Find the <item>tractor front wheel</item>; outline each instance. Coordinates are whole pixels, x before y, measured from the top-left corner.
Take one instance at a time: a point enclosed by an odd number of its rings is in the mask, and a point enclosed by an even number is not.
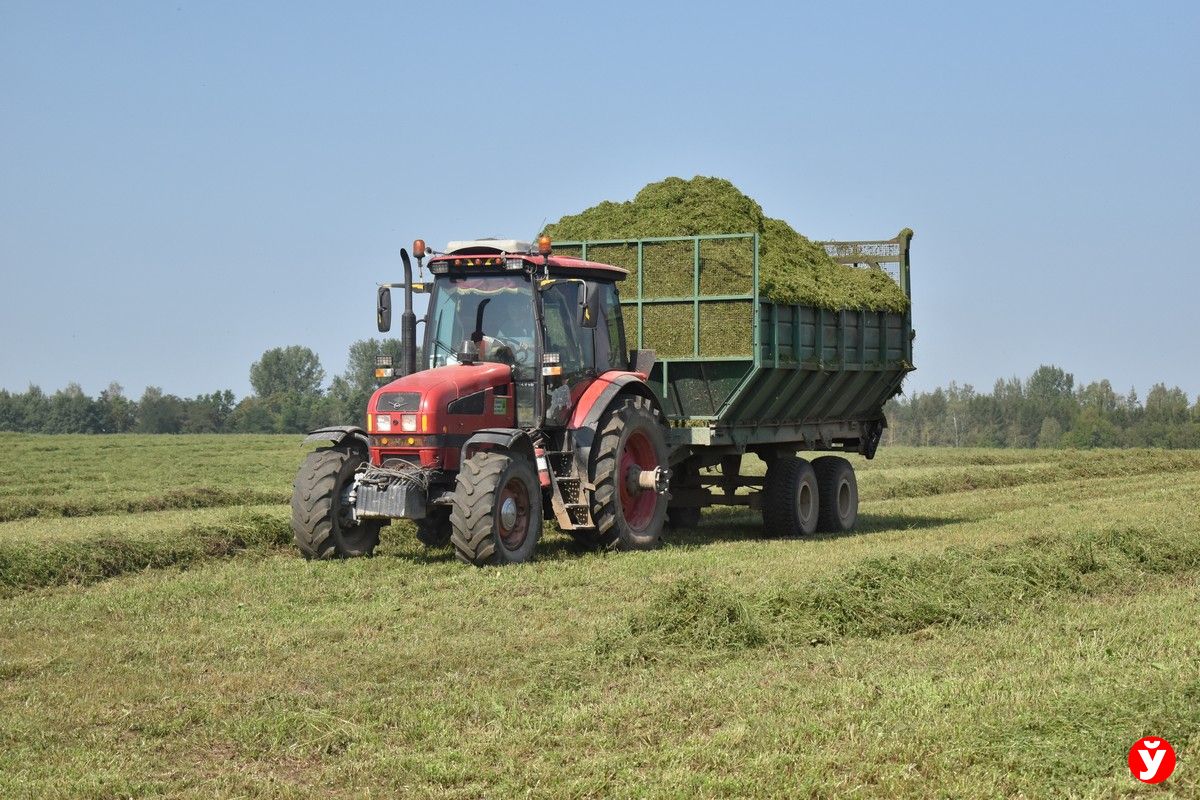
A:
[[[639,474],[668,466],[668,453],[659,414],[648,399],[635,396],[618,400],[601,419],[592,456],[593,494],[592,510],[598,544],[608,549],[643,550],[658,546],[667,511],[669,497],[639,483]]]
[[[526,562],[532,558],[542,529],[542,495],[536,474],[526,459],[504,453],[481,451],[463,463],[458,474],[450,520],[452,530],[451,541],[460,560],[477,566]]]
[[[356,470],[365,461],[359,453],[335,448],[315,450],[307,456],[294,481],[291,505],[294,540],[301,553],[308,559],[346,558],[371,555],[379,542],[382,520],[355,520],[347,496]]]

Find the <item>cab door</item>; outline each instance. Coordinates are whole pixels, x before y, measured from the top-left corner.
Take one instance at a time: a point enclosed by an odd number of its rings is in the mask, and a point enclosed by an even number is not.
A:
[[[565,427],[576,401],[596,375],[594,338],[595,328],[582,328],[580,314],[583,285],[576,281],[561,281],[550,286],[543,292],[544,356],[542,370],[542,381],[545,394],[546,422],[547,427]]]

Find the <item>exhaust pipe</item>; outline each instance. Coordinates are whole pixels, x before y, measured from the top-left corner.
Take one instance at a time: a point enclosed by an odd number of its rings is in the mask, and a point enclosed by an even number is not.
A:
[[[406,249],[401,248],[400,254],[404,270],[405,287],[404,296],[404,310],[401,316],[402,373],[406,376],[416,372],[416,319],[413,310],[412,271],[410,258]]]

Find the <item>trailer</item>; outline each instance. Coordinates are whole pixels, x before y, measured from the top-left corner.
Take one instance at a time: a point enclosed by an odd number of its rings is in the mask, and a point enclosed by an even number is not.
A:
[[[833,453],[853,453],[872,459],[887,425],[882,406],[900,391],[904,377],[913,370],[911,306],[902,312],[823,308],[773,302],[761,293],[758,234],[742,234],[558,243],[557,251],[627,265],[631,273],[621,299],[632,341],[639,349],[665,341],[647,378],[670,424],[667,437],[673,474],[669,512],[672,525],[690,527],[698,522],[700,509],[714,505],[742,505],[763,511],[768,531],[782,536],[811,532],[809,515],[768,513],[787,499],[771,496],[823,482],[842,500],[840,515],[833,496],[820,527],[832,531],[852,529],[857,511],[857,488],[851,464]],[[911,228],[889,239],[822,242],[834,261],[859,269],[883,269],[911,300],[910,265]],[[690,291],[662,293],[656,275],[690,275]],[[741,474],[742,455],[753,452],[768,465],[767,477]],[[813,474],[780,478],[783,472],[806,473],[796,452],[829,452],[812,460]],[[701,470],[719,465],[720,475],[706,476]],[[821,511],[818,485],[816,512]]]

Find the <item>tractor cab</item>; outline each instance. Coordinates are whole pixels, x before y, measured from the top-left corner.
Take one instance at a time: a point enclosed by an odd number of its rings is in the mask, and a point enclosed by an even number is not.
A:
[[[435,256],[428,265],[433,273],[421,368],[432,370],[447,366],[498,363],[511,366],[515,392],[515,426],[561,428],[567,424],[570,410],[591,381],[601,373],[628,366],[623,325],[616,283],[626,276],[624,269],[578,259],[535,254],[529,244],[513,241],[481,240],[451,243],[445,254]]]

